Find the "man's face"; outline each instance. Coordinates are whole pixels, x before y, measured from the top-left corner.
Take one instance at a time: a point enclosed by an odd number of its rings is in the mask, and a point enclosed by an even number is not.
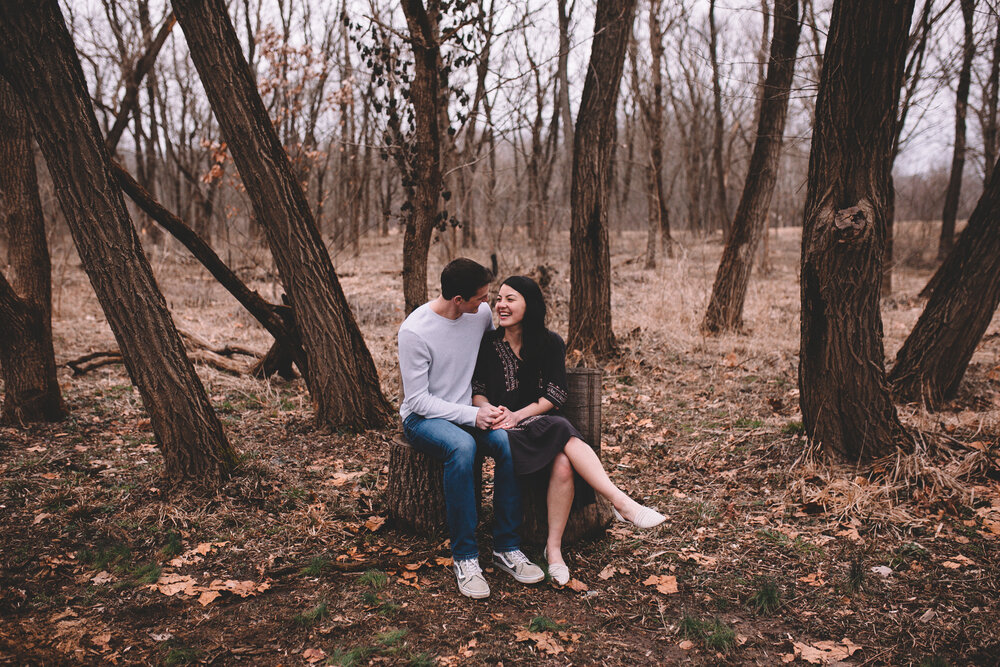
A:
[[[466,300],[460,296],[455,297],[455,301],[461,313],[465,314],[469,314],[477,312],[481,304],[487,302],[489,298],[489,284],[483,286],[477,291],[475,295],[468,300]]]

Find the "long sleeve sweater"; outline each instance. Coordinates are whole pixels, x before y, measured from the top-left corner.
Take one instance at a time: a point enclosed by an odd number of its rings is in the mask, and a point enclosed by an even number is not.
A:
[[[471,405],[471,381],[483,332],[492,329],[492,314],[488,304],[482,304],[476,313],[462,315],[454,321],[435,313],[429,303],[416,308],[404,321],[398,333],[398,350],[404,397],[399,411],[404,421],[411,413],[427,418],[439,418],[463,425],[475,426],[478,409]]]

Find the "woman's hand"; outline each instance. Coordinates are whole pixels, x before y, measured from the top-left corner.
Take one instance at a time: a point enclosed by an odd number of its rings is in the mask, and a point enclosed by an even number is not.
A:
[[[514,428],[520,421],[520,416],[516,413],[512,412],[504,406],[499,406],[500,413],[496,418],[494,422],[493,429],[505,429]]]

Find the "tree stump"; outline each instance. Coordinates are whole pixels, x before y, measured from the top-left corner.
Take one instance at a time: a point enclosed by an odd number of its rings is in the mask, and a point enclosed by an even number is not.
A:
[[[388,513],[396,524],[420,534],[437,535],[447,533],[442,463],[413,449],[400,432],[389,440],[390,451],[388,483],[385,496]],[[600,455],[601,409],[601,371],[597,369],[567,369],[568,399],[561,411],[578,429],[592,448]],[[603,531],[610,523],[612,516],[609,503],[599,496],[597,503],[571,513],[564,537],[564,543],[573,543],[589,535]],[[547,532],[547,517],[545,491],[525,489],[523,499],[524,519],[522,534],[527,542],[543,543]],[[482,458],[476,464],[477,509],[482,508]]]
[[[443,463],[412,448],[402,433],[398,432],[389,442],[390,450],[388,483],[385,497],[389,515],[396,524],[420,534],[436,535],[447,533],[447,525],[443,478]],[[477,511],[482,509],[482,457],[479,457],[474,467],[477,504]]]
[[[586,441],[600,457],[602,373],[600,369],[582,368],[567,368],[568,399],[562,408],[562,414],[574,424]],[[584,538],[604,531],[612,520],[611,504],[598,494],[597,502],[571,512],[563,538],[563,544],[572,544]],[[524,520],[522,526],[522,537],[529,543],[544,544],[547,534],[547,509],[545,489],[524,488],[522,498]]]

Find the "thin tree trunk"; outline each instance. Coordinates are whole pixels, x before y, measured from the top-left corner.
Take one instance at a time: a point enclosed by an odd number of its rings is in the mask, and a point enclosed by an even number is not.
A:
[[[897,398],[910,401],[920,400],[931,410],[955,396],[973,353],[991,321],[1000,301],[1000,175],[994,165],[990,180],[957,243],[940,268],[941,277],[917,323],[899,352],[889,377]]]
[[[412,209],[405,228],[403,243],[403,281],[405,310],[407,314],[427,301],[427,261],[431,236],[439,217],[439,199],[442,188],[441,160],[440,112],[439,105],[441,100],[440,79],[437,68],[440,57],[439,37],[435,27],[436,21],[428,13],[421,0],[403,0],[403,10],[407,21],[414,58],[414,70],[410,90],[410,96],[414,113],[415,129],[413,142],[412,173],[414,177]]]
[[[713,333],[741,328],[745,298],[754,260],[762,234],[766,232],[766,221],[777,176],[799,35],[798,0],[776,0],[774,26],[767,76],[762,91],[757,136],[743,192],[717,274],[702,328]]]
[[[716,198],[715,202],[717,222],[727,240],[729,236],[731,220],[728,215],[725,169],[723,162],[723,141],[724,129],[722,109],[722,98],[717,47],[717,31],[715,19],[715,0],[710,0],[709,11],[710,41],[710,54],[712,69],[713,103],[713,112],[714,126],[712,152]]]
[[[965,30],[963,57],[958,83],[955,112],[955,131],[951,171],[942,216],[942,223],[938,251],[938,261],[943,260],[953,247],[957,212],[958,207],[965,161],[966,135],[966,119],[971,77],[971,67],[976,48],[973,32],[973,22],[975,6],[975,0],[960,0]]]
[[[610,256],[608,240],[608,211],[617,104],[628,38],[631,33],[636,0],[598,0],[591,56],[575,128],[571,198],[571,286],[568,347],[603,356],[616,349],[611,318],[610,289]]]
[[[912,447],[912,440],[901,424],[890,397],[885,373],[879,295],[885,238],[891,154],[908,31],[914,0],[872,3],[835,0],[816,104],[816,117],[810,155],[801,258],[801,335],[799,377],[800,402],[806,434],[828,452],[857,461]]]
[[[990,182],[993,170],[998,157],[998,139],[1000,135],[998,131],[998,98],[1000,98],[1000,16],[995,15],[996,31],[993,42],[990,73],[984,91],[985,103],[985,118],[982,125],[983,149],[985,168],[984,184]]]
[[[656,201],[658,208],[658,221],[660,229],[660,243],[669,258],[673,256],[673,241],[670,230],[668,197],[664,187],[663,161],[663,135],[664,113],[663,88],[663,63],[664,51],[661,25],[659,19],[661,0],[651,0],[649,15],[651,62],[651,76],[653,91],[649,134],[651,143],[651,157],[654,182],[656,190]]]
[[[0,228],[7,233],[8,263],[14,273],[12,286],[0,272],[0,371],[5,391],[0,423],[20,423],[40,421],[58,421],[66,415],[57,379],[51,328],[51,272],[42,207],[39,193],[29,120],[9,83],[0,77]]]
[[[29,109],[35,131],[80,256],[120,348],[128,372],[139,391],[164,456],[166,476],[171,479],[189,479],[214,486],[227,476],[236,459],[183,347],[126,210],[120,189],[114,184],[109,155],[90,104],[85,79],[56,0],[13,0],[0,4],[0,69],[9,77],[22,100],[31,100]]]
[[[305,375],[319,424],[335,427],[381,427],[391,421],[392,409],[382,395],[377,372],[343,292],[300,185],[294,179],[290,163],[267,114],[238,41],[223,0],[174,0],[173,7],[189,44],[191,56],[252,203],[257,222],[263,226],[298,326],[308,361]]]

